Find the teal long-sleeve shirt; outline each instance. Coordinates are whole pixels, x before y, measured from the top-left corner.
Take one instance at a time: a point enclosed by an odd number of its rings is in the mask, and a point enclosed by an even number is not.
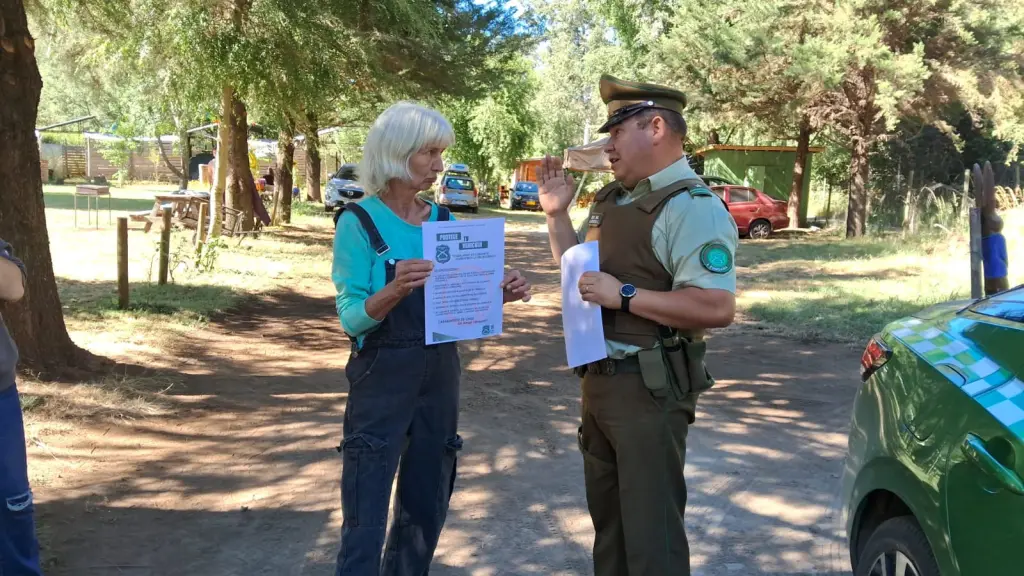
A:
[[[343,330],[350,336],[357,339],[357,345],[361,347],[365,336],[381,324],[366,313],[365,302],[368,298],[386,285],[386,273],[385,264],[387,260],[419,259],[423,258],[422,231],[420,226],[411,224],[402,219],[376,196],[358,202],[371,217],[390,249],[384,256],[378,256],[371,247],[368,234],[354,213],[345,211],[339,219],[336,228],[333,252],[332,278],[336,289],[336,307]],[[438,217],[438,207],[432,203],[429,221],[436,221]]]

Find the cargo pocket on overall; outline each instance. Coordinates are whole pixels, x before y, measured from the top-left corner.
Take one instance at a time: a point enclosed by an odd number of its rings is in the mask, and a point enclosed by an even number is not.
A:
[[[342,442],[340,448],[343,460],[342,477],[342,486],[343,516],[344,522],[354,527],[363,526],[382,526],[386,521],[388,509],[388,498],[391,482],[387,475],[387,442],[363,433],[359,433],[346,437]]]
[[[379,348],[371,348],[370,350],[354,351],[345,367],[345,374],[350,387],[357,385],[371,375],[376,365],[379,354]]]
[[[439,513],[446,513],[451,496],[454,491],[454,487],[457,474],[457,467],[458,453],[463,449],[463,439],[458,434],[453,438],[446,440],[443,456],[441,471],[442,476],[439,483],[438,504]]]

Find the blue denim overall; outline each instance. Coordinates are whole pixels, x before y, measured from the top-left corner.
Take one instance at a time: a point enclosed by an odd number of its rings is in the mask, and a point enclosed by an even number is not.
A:
[[[337,563],[336,576],[426,576],[446,517],[455,478],[457,452],[463,447],[457,429],[461,365],[455,343],[425,346],[425,318],[424,293],[421,287],[403,299],[374,331],[368,334],[357,351],[355,343],[345,372],[351,387],[344,417],[343,440],[339,449],[343,459],[341,484],[343,517],[341,546]],[[388,247],[367,213],[356,204],[346,206],[358,216],[378,256],[387,258]],[[382,562],[381,558],[392,485],[397,470],[398,476],[394,516]],[[397,262],[391,259],[386,260],[386,282],[394,281]],[[449,220],[448,210],[439,207],[439,220]]]

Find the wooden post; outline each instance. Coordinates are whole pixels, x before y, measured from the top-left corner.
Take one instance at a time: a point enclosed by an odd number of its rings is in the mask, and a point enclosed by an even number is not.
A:
[[[979,208],[971,208],[970,213],[969,225],[970,241],[971,299],[978,299],[982,297],[982,258],[981,235],[981,213]]]
[[[196,243],[197,250],[197,254],[201,251],[206,239],[206,235],[208,214],[208,204],[202,202],[199,206]]]
[[[117,247],[118,281],[119,309],[123,310],[128,309],[129,305],[128,259],[128,217],[119,217],[117,225]]]
[[[171,207],[163,207],[163,225],[161,233],[159,252],[159,270],[158,285],[164,285],[167,283],[168,276],[170,244],[171,222]]]
[[[967,215],[967,207],[969,191],[971,179],[971,174],[970,170],[965,170],[965,179],[963,189],[963,196],[961,201],[959,218],[961,222]]]

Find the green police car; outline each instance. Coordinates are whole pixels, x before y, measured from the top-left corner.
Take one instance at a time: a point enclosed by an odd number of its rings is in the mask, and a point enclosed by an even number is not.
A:
[[[856,394],[843,479],[844,517],[855,576],[964,576],[1024,574],[1024,290],[1022,286],[985,299],[939,305],[893,323],[869,341],[861,361],[863,385]]]

